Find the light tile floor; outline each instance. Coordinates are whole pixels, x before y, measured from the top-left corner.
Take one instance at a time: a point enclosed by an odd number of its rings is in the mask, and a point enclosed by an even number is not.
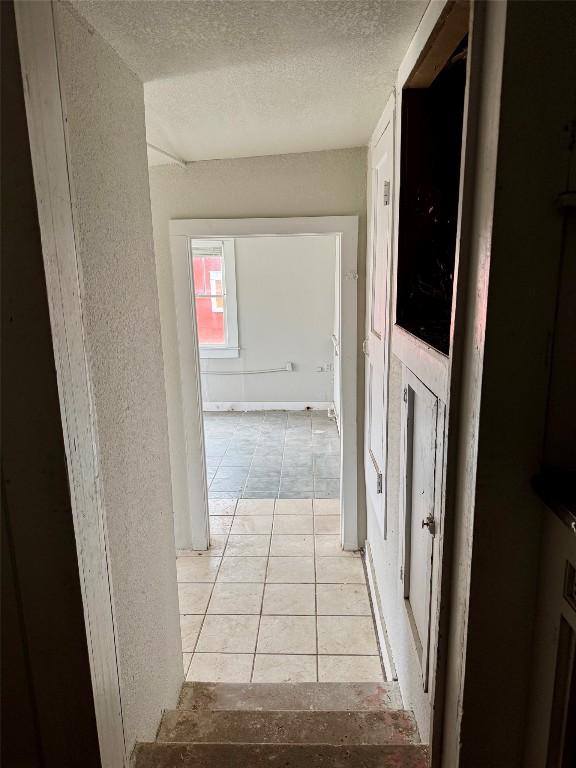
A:
[[[204,412],[204,425],[209,491],[210,498],[338,498],[340,486],[340,443],[336,424],[325,411],[285,411],[235,412]]]
[[[184,668],[187,680],[226,682],[377,682],[384,680],[361,554],[342,552],[339,542],[339,499],[258,499],[210,499],[210,513],[212,546],[208,552],[182,551],[177,558]]]

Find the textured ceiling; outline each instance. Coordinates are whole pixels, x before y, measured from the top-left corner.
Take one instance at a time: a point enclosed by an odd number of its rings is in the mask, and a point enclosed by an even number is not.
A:
[[[76,0],[73,5],[144,81],[148,141],[185,160],[242,157],[351,147],[366,144],[392,87],[396,71],[429,0],[255,0]],[[168,161],[151,151],[151,163]]]

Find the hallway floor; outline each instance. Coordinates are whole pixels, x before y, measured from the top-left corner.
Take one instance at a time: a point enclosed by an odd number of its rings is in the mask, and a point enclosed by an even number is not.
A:
[[[340,441],[335,421],[329,418],[326,411],[264,411],[252,412],[226,411],[204,413],[204,424],[209,494],[211,499],[254,498],[338,498],[340,485]]]
[[[338,499],[262,499],[214,499],[210,500],[211,549],[207,552],[180,551],[177,560],[178,581],[185,674],[187,681],[242,682],[380,682],[384,679],[361,554],[341,551],[339,540],[340,520]]]

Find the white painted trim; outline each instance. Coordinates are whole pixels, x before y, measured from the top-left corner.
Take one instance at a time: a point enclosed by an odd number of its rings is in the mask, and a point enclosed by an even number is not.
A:
[[[92,380],[85,343],[82,305],[84,292],[81,265],[77,257],[74,226],[74,209],[69,181],[67,145],[59,77],[55,27],[52,2],[36,3],[16,1],[15,6],[17,27],[24,85],[27,117],[56,367],[75,533],[95,711],[102,765],[112,768],[120,768],[128,764],[124,734],[121,698],[116,649],[116,631],[108,556],[108,534],[100,477],[98,436],[94,410]]]
[[[199,355],[200,359],[219,359],[238,358],[240,355],[240,347],[228,347],[201,345],[199,347]]]
[[[341,463],[342,469],[341,492],[341,541],[344,549],[354,551],[361,545],[358,539],[357,472],[357,280],[358,216],[329,216],[323,217],[232,219],[179,219],[170,221],[170,234],[172,253],[178,247],[178,243],[190,238],[223,237],[258,237],[306,235],[335,235],[340,254],[340,318],[341,408]]]
[[[366,569],[368,580],[368,587],[373,608],[373,613],[375,621],[381,653],[387,681],[397,681],[397,675],[393,660],[392,651],[385,623],[384,615],[376,582],[374,567],[370,545],[368,540],[365,541],[365,555]]]
[[[236,401],[232,402],[203,402],[203,410],[208,412],[223,411],[266,411],[270,410],[279,411],[283,411],[328,410],[334,407],[332,402],[309,402],[305,401],[299,402],[270,402],[266,401],[256,402],[249,402]]]
[[[209,546],[209,524],[208,501],[200,376],[199,346],[197,336],[192,263],[190,250],[191,242],[189,238],[178,238],[172,245],[171,252],[180,375],[179,380],[185,441],[187,509],[175,512],[176,545],[180,549],[206,550]]]

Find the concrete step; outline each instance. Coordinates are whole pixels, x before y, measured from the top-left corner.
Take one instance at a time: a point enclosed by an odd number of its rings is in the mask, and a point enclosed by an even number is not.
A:
[[[391,709],[402,709],[402,702],[398,684],[393,682],[383,683],[288,683],[278,684],[256,683],[248,684],[195,682],[184,684],[178,706],[180,709],[199,710],[230,710],[317,711],[357,711]]]
[[[420,745],[349,746],[303,745],[275,745],[146,743],[137,745],[133,757],[133,768],[428,768],[429,763],[427,747]]]
[[[375,712],[313,711],[193,711],[180,709],[165,712],[157,736],[157,742],[273,744],[373,745],[396,744],[413,744],[419,741],[418,731],[412,714],[402,710],[384,710]]]

